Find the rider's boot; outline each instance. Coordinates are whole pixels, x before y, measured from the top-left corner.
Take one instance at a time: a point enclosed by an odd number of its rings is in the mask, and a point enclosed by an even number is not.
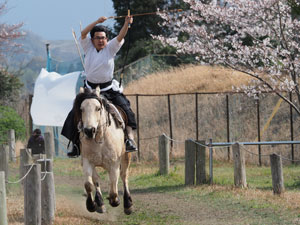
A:
[[[125,141],[126,147],[126,152],[134,152],[138,150],[135,143],[134,138],[133,131],[131,127],[130,126],[126,126],[126,133],[127,133]]]
[[[75,135],[72,141],[72,151],[67,153],[67,156],[71,158],[78,157],[80,154],[80,148],[79,133]]]

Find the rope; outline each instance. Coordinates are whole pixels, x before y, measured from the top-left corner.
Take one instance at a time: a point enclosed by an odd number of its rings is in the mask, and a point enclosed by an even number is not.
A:
[[[279,156],[284,160],[294,162],[300,162],[300,160],[295,160],[283,157],[284,156]]]
[[[200,142],[195,141],[191,139],[189,139],[189,140],[198,145],[204,147],[210,147],[208,145],[199,143]]]
[[[153,136],[155,137],[143,138],[139,140],[148,140],[158,138],[160,136]]]
[[[271,154],[267,155],[264,155],[251,152],[247,150],[244,146],[245,145],[241,145],[244,150],[248,153],[253,155],[265,157],[269,157],[270,155]]]
[[[30,168],[24,176],[20,179],[18,181],[10,182],[6,180],[5,182],[9,184],[15,184],[20,182],[27,177],[27,176],[30,172],[34,165],[33,163]]]
[[[186,141],[182,141],[180,140],[181,141],[173,139],[165,134],[164,132],[163,134],[164,136],[171,141],[179,143],[183,143]]]
[[[242,146],[244,150],[250,154],[258,156],[267,157],[268,157],[272,154],[266,155],[259,155],[259,154],[248,151],[245,147],[244,149],[244,146]],[[280,156],[283,160],[295,162],[300,162],[300,160],[295,160],[287,158],[284,157],[280,155]]]
[[[44,177],[40,179],[42,180],[40,181],[43,181],[47,175],[48,174],[52,174],[54,172],[49,172],[45,171],[47,172],[41,172],[44,173]]]

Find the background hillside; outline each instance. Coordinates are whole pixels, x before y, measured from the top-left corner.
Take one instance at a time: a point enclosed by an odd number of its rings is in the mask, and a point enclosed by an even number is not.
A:
[[[125,94],[162,94],[183,93],[206,92],[228,92],[233,90],[233,87],[237,87],[243,84],[247,84],[250,80],[249,76],[236,71],[220,67],[205,66],[197,65],[184,65],[186,66],[176,67],[172,68],[166,71],[157,72],[133,81],[126,86],[125,90]]]
[[[20,71],[19,73],[21,80],[24,84],[24,94],[29,93],[33,93],[33,89],[35,80],[40,72],[41,68],[45,68],[47,63],[47,58],[46,43],[50,43],[50,52],[52,60],[53,68],[55,70],[59,63],[67,61],[70,62],[80,63],[77,51],[76,46],[73,40],[69,40],[49,41],[45,40],[39,36],[29,31],[25,31],[26,35],[16,41],[18,43],[22,45],[22,49],[18,52],[13,54],[9,53],[10,52],[6,53],[6,64],[10,70]]]

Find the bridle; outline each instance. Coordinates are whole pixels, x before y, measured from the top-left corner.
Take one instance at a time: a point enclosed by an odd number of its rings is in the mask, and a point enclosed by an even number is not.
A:
[[[88,97],[84,100],[89,99],[94,99],[98,100],[101,106],[101,110],[98,112],[101,113],[100,111],[104,111],[106,115],[105,116],[105,123],[104,121],[101,125],[100,120],[96,130],[95,136],[96,138],[98,134],[101,128],[102,131],[103,130],[102,136],[102,140],[105,134],[107,129],[111,124],[111,120],[109,111],[107,110],[104,102],[102,101],[106,101],[101,97],[92,96]],[[77,128],[81,135],[79,135],[80,140],[81,139],[84,137],[84,133],[82,124],[82,118],[80,118],[80,120],[78,124]],[[97,144],[101,144],[103,142],[101,141],[97,141],[95,137],[94,140]]]

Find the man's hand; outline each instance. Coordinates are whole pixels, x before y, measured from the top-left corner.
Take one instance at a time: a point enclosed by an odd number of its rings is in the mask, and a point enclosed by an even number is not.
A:
[[[107,20],[107,17],[101,16],[103,17],[98,18],[97,23],[102,23]]]
[[[125,19],[125,23],[130,24],[134,23],[133,22],[133,17],[131,16],[126,16]]]

